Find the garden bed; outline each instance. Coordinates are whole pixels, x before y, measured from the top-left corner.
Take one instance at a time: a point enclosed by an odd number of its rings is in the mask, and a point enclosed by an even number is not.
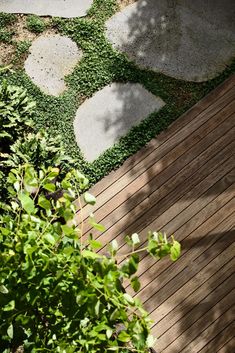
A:
[[[6,79],[11,83],[26,87],[31,97],[37,102],[37,108],[34,120],[37,129],[44,128],[52,135],[60,134],[67,152],[75,161],[75,165],[87,175],[93,184],[99,180],[111,171],[119,166],[130,156],[136,152],[177,118],[232,73],[235,69],[235,62],[231,63],[223,73],[210,81],[199,83],[182,81],[137,66],[124,55],[114,49],[105,37],[105,23],[119,8],[115,0],[95,0],[89,12],[87,17],[71,19],[51,18],[41,18],[16,15],[4,26],[4,15],[1,24],[2,29],[14,34],[8,36],[7,41],[0,43],[3,55],[2,60],[3,65],[12,65],[8,70],[1,70],[0,80]],[[139,83],[151,93],[161,98],[166,104],[160,111],[152,114],[134,128],[116,144],[92,163],[88,163],[85,159],[75,140],[73,125],[74,118],[77,110],[85,100],[101,89],[115,81],[120,83],[124,82]],[[58,97],[50,96],[42,93],[32,82],[25,73],[23,66],[32,40],[43,34],[55,33],[68,36],[82,49],[83,56],[77,67],[66,79],[67,91]],[[131,1],[118,1],[121,7],[128,5]],[[89,130],[83,132],[89,136]]]

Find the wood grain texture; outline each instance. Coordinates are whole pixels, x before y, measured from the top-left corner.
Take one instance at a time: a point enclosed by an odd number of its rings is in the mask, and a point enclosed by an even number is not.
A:
[[[234,339],[234,314],[235,218],[235,74],[174,122],[169,128],[158,136],[121,166],[94,186],[90,191],[98,198],[95,208],[84,206],[84,219],[92,210],[97,221],[105,225],[106,231],[101,234],[97,231],[93,232],[95,238],[100,240],[104,245],[100,252],[105,252],[107,243],[114,239],[118,241],[120,253],[125,253],[129,250],[125,243],[124,235],[138,232],[142,240],[141,244],[145,243],[148,230],[163,230],[169,235],[174,234],[175,238],[181,242],[182,254],[179,260],[173,264],[168,258],[158,261],[142,253],[138,272],[142,285],[139,292],[135,293],[128,282],[123,282],[127,292],[141,299],[153,320],[152,331],[153,335],[158,338],[155,348],[158,353],[231,353],[235,352]],[[92,229],[87,224],[84,229],[84,242]],[[121,257],[119,263],[125,261]]]

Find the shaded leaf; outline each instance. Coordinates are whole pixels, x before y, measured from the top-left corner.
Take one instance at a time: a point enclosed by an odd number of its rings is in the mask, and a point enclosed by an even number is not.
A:
[[[40,194],[38,201],[38,205],[44,209],[46,210],[50,210],[51,209],[51,205],[50,201],[45,198],[45,196],[41,195]]]
[[[139,291],[140,287],[141,287],[138,277],[134,276],[136,277],[131,278],[131,285],[135,292]]]

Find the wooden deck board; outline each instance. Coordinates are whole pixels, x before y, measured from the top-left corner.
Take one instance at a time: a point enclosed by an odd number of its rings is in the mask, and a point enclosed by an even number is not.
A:
[[[144,244],[149,229],[166,231],[168,235],[174,234],[176,239],[182,243],[182,256],[175,264],[168,259],[157,261],[142,253],[138,274],[142,283],[142,289],[136,294],[127,282],[123,283],[131,295],[140,297],[153,320],[152,332],[158,339],[155,348],[158,353],[217,353],[231,353],[235,352],[234,339],[234,317],[235,215],[235,74],[173,123],[169,128],[154,139],[145,147],[124,163],[118,170],[113,172],[92,188],[91,192],[97,197],[97,205],[93,208],[85,205],[84,214],[86,219],[91,211],[95,214],[96,220],[105,225],[106,231],[102,234],[93,232],[95,238],[103,242],[104,248],[100,250],[105,252],[105,245],[114,238],[118,241],[121,253],[127,250],[124,239],[124,235],[139,232]],[[88,235],[91,229],[89,225],[84,228],[84,240]]]
[[[167,146],[164,147],[164,157],[158,148],[153,157],[156,162],[149,167],[149,163],[144,161],[144,165],[142,168],[142,172],[139,176],[140,168],[138,165],[137,176],[134,170],[130,171],[130,176],[125,176],[112,185],[112,189],[104,192],[106,195],[105,199],[103,194],[99,195],[96,208],[96,215],[100,220],[104,220],[108,216],[110,212],[114,211],[121,205],[125,213],[125,203],[128,198],[128,208],[136,206],[136,194],[140,189],[142,193],[138,193],[138,203],[140,200],[141,196],[146,197],[172,177],[177,172],[203,151],[213,142],[212,135],[215,139],[219,139],[227,129],[232,128],[234,121],[232,114],[235,109],[235,101],[233,101],[221,109],[217,114],[213,115],[213,119],[209,119],[206,123],[201,125],[198,129],[194,130],[185,129],[187,135],[183,135],[183,131],[178,133],[174,141],[175,145],[167,152],[169,148],[169,141],[167,141]],[[117,213],[121,216],[121,212],[119,208]],[[188,153],[191,147],[193,152]],[[103,204],[99,207],[100,201]],[[230,99],[233,99],[234,93]],[[217,128],[216,132],[212,131]],[[85,231],[89,231],[89,227]]]
[[[230,326],[228,327],[230,330],[230,334],[228,339],[223,339],[225,336],[223,331],[220,336],[219,334],[218,336],[220,337],[221,341],[224,341],[224,343],[222,343],[222,345],[217,346],[217,342],[214,343],[214,339],[211,343],[212,349],[208,350],[208,353],[215,353],[213,352],[220,353],[229,353],[234,351],[235,344],[235,340],[234,327]],[[207,353],[207,350],[202,350],[201,353]],[[218,347],[218,350],[215,350],[215,347]],[[207,349],[207,346],[204,348]]]

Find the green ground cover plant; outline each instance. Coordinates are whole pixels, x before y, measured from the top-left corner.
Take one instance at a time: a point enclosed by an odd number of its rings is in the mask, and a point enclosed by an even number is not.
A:
[[[40,33],[42,32],[46,29],[46,25],[43,19],[38,16],[34,15],[31,15],[27,17],[27,21],[26,22],[28,30],[29,30],[36,33]]]
[[[15,47],[15,55],[12,64],[16,65],[19,64],[26,55],[28,52],[31,45],[31,41],[27,40],[23,40],[14,43]]]
[[[13,14],[10,14],[0,13],[0,44],[1,42],[10,44],[12,41],[12,36],[14,35],[14,31],[12,26],[14,26],[14,25],[17,20],[17,16]]]
[[[0,29],[0,42],[9,43],[11,43],[12,39],[12,37],[14,33],[15,32],[4,29]]]
[[[116,12],[117,6],[116,0],[94,0],[93,5],[86,18],[64,19],[54,17],[50,23],[50,28],[59,33],[71,37],[83,51],[83,57],[73,72],[66,79],[68,89],[60,97],[52,97],[44,94],[32,83],[23,70],[19,68],[13,72],[1,72],[0,80],[6,78],[13,84],[20,84],[27,89],[31,97],[37,101],[36,115],[33,119],[37,129],[43,128],[48,130],[49,134],[53,136],[60,134],[67,154],[76,161],[76,167],[89,177],[91,184],[95,183],[111,171],[119,166],[130,156],[136,152],[177,118],[232,73],[235,69],[234,61],[224,72],[215,79],[202,83],[187,82],[175,79],[152,71],[139,68],[124,55],[113,49],[110,43],[105,39],[104,26],[106,20]],[[100,89],[114,81],[139,83],[155,95],[160,96],[166,104],[161,111],[152,114],[140,124],[135,127],[112,148],[107,151],[91,164],[86,161],[75,141],[73,126],[73,122],[77,108],[83,103],[86,98],[90,97]]]
[[[17,16],[14,14],[0,13],[0,27],[1,29],[9,25],[14,24],[17,20]]]
[[[0,204],[0,348],[3,353],[15,352],[20,346],[24,353],[49,352],[71,353],[75,352],[92,353],[140,353],[149,352],[149,348],[155,343],[150,333],[150,320],[148,314],[143,308],[139,300],[132,297],[123,290],[122,281],[128,278],[135,292],[140,289],[140,283],[136,274],[138,268],[139,258],[138,254],[143,251],[157,259],[169,255],[172,261],[176,261],[180,254],[180,244],[172,237],[168,240],[165,234],[150,231],[146,247],[140,247],[141,241],[136,233],[125,239],[130,247],[130,252],[126,254],[119,254],[117,241],[113,241],[107,248],[108,254],[104,256],[97,252],[103,245],[90,236],[84,239],[82,232],[83,219],[79,226],[74,222],[77,210],[74,201],[83,196],[85,202],[94,206],[96,199],[88,192],[83,192],[89,187],[89,181],[84,175],[70,167],[74,163],[65,154],[59,140],[53,139],[45,133],[34,131],[32,119],[36,106],[29,98],[25,90],[15,86],[9,86],[5,81],[0,90],[0,114],[1,124],[0,145],[3,146],[0,152],[0,167],[2,184],[0,190],[1,199]],[[90,221],[94,228],[104,231],[102,224],[96,224],[92,215]],[[116,264],[119,256],[126,260],[120,265]]]

